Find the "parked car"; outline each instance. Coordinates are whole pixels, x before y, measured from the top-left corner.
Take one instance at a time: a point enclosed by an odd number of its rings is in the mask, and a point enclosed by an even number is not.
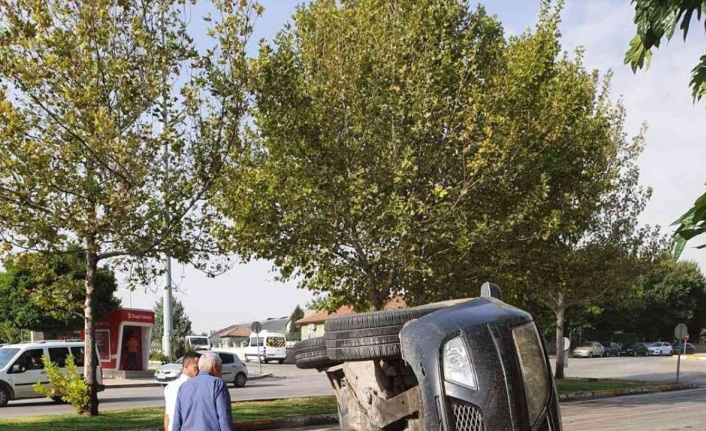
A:
[[[325,371],[337,400],[340,428],[344,430],[417,430],[434,431],[527,430],[531,429],[561,431],[557,394],[554,388],[550,364],[536,324],[528,313],[503,303],[497,286],[484,284],[480,298],[451,301],[410,308],[330,317],[325,321],[325,336],[301,341],[293,348],[297,367]]]
[[[235,353],[224,351],[212,350],[219,355],[222,361],[222,379],[227,383],[233,383],[235,387],[242,387],[246,384],[248,376],[248,371],[246,367]],[[178,378],[182,372],[182,365],[183,357],[178,359],[173,363],[163,365],[156,370],[154,376],[157,381],[164,385]]]
[[[590,341],[588,342],[584,342],[574,349],[573,354],[574,357],[585,357],[583,358],[603,357],[605,354],[605,349],[603,345],[599,342],[595,341]]]
[[[617,343],[613,342],[601,342],[601,343],[604,347],[604,356],[608,357],[610,356],[614,356],[618,357],[621,356],[622,350],[621,346]]]
[[[672,346],[674,354],[682,354],[684,351],[684,343],[682,342],[675,342]],[[689,343],[686,343],[686,353],[687,355],[696,353],[696,348],[693,344]]]
[[[39,398],[44,396],[34,391],[33,385],[38,382],[48,388],[50,384],[47,377],[42,357],[48,355],[50,360],[66,371],[66,358],[71,355],[74,357],[75,363],[81,370],[84,365],[85,347],[84,342],[60,341],[43,341],[35,343],[11,344],[0,347],[0,407],[5,406],[9,401],[30,398]],[[99,391],[105,390],[102,379],[102,371],[97,353],[93,355],[97,365],[96,373]],[[52,397],[53,401],[61,402],[61,395]]]
[[[634,343],[630,344],[625,344],[622,349],[622,355],[627,356],[648,356],[649,352],[648,351],[648,347],[643,343]]]
[[[664,342],[652,342],[647,345],[648,349],[649,355],[654,356],[667,356],[673,354],[673,349],[670,343]]]

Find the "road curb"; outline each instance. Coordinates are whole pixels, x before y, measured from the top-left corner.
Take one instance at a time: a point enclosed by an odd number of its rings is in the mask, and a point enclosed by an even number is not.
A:
[[[617,390],[606,390],[582,392],[564,394],[560,394],[559,397],[560,402],[567,402],[587,400],[599,398],[607,398],[631,395],[647,394],[692,389],[698,388],[698,385],[692,384],[678,384],[666,384],[652,387],[634,388],[629,388]]]
[[[135,382],[129,383],[105,384],[105,390],[114,389],[136,388],[153,387],[158,387],[162,386],[162,383],[154,382]],[[266,378],[273,377],[272,374],[265,374],[261,375],[248,377],[248,381],[258,380]]]
[[[338,419],[337,415],[314,415],[316,416],[289,418],[252,421],[238,421],[234,422],[235,429],[246,431],[260,431],[276,429],[281,429],[325,425],[333,425],[338,424]]]

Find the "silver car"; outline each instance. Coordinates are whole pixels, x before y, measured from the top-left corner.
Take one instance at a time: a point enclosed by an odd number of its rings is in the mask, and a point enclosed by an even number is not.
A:
[[[583,357],[585,358],[602,357],[605,355],[605,348],[600,342],[594,341],[592,342],[591,341],[583,343],[574,349],[573,354],[574,357]]]
[[[248,371],[246,367],[235,353],[223,351],[218,351],[212,350],[219,355],[223,363],[222,378],[226,383],[233,383],[235,387],[244,387],[248,378]],[[183,358],[180,358],[173,363],[163,365],[156,370],[154,374],[156,381],[164,385],[176,379],[181,375],[182,369],[182,362]]]

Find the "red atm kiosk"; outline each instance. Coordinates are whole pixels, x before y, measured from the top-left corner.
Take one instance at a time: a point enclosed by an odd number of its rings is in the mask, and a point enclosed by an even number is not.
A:
[[[128,371],[144,371],[148,369],[148,365],[152,331],[155,321],[155,315],[153,311],[149,310],[121,308],[112,312],[106,317],[96,323],[96,344],[103,369],[108,369]],[[85,339],[85,332],[81,330],[81,339]]]

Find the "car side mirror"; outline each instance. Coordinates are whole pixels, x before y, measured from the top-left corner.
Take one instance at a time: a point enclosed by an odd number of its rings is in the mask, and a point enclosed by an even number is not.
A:
[[[19,365],[13,365],[12,369],[12,373],[22,373],[24,372],[24,368]]]

